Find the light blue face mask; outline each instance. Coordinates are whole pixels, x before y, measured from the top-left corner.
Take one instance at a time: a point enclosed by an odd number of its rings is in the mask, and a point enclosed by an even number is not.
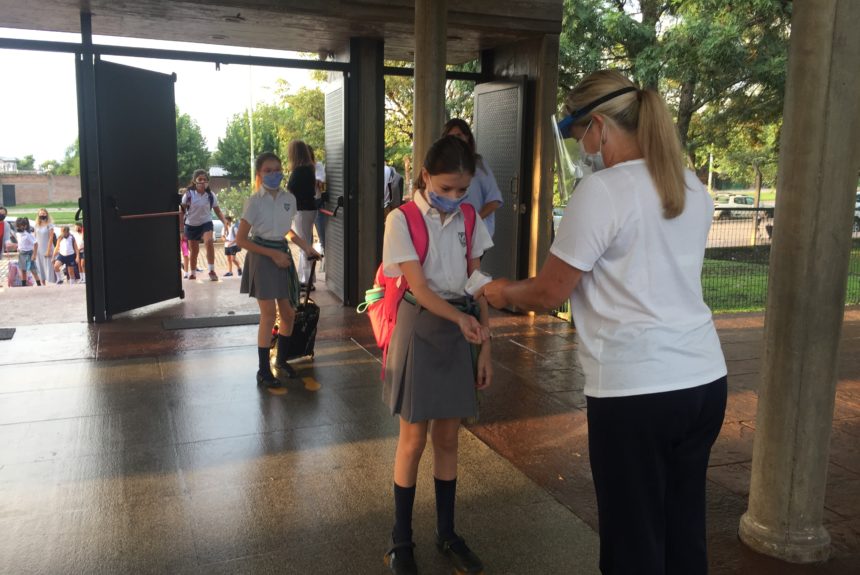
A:
[[[283,172],[279,171],[266,174],[262,176],[262,183],[264,187],[270,190],[275,190],[279,188],[281,183],[283,179]]]
[[[429,200],[431,205],[441,212],[448,214],[455,212],[466,199],[466,195],[465,195],[457,200],[452,200],[448,198],[437,195],[434,191],[429,191]]]
[[[590,169],[592,173],[605,169],[606,168],[602,154],[602,142],[603,136],[601,133],[600,148],[596,153],[592,154],[586,152],[583,142],[584,139],[593,122],[589,122],[588,126],[579,141],[580,155],[584,164]]]

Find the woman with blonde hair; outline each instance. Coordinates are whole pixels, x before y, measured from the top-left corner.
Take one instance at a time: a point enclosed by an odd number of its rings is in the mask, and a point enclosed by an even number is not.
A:
[[[308,145],[300,140],[292,140],[288,147],[288,156],[290,175],[287,184],[287,188],[296,198],[298,210],[293,223],[293,229],[297,235],[309,245],[313,245],[313,224],[317,216],[315,163]],[[312,290],[314,278],[309,278],[310,266],[309,261],[303,251],[300,255],[298,270],[299,279],[302,286],[310,284]]]
[[[536,277],[516,282],[497,280],[482,290],[492,306],[548,311],[570,298],[578,340],[577,352],[585,374],[590,459],[597,498],[600,541],[600,570],[605,574],[707,573],[705,503],[706,474],[711,447],[721,428],[727,396],[726,365],[710,311],[702,299],[701,271],[713,210],[711,198],[692,172],[684,169],[678,136],[666,103],[655,90],[641,89],[617,72],[606,70],[591,74],[569,93],[559,129],[578,140],[582,156],[593,171],[574,190],[543,268]]]
[[[62,283],[62,277],[58,277],[55,272],[52,263],[53,254],[56,241],[56,237],[53,220],[46,208],[39,208],[37,215],[34,231],[39,250],[35,260],[37,269],[39,274],[46,285],[50,282]]]

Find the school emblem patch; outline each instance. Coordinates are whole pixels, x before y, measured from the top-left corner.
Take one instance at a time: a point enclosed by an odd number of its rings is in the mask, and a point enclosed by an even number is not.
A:
[[[283,205],[285,211],[289,211],[291,206],[292,205],[288,202],[285,202]]]
[[[459,239],[461,246],[462,247],[466,247],[466,233],[464,232],[458,232]]]

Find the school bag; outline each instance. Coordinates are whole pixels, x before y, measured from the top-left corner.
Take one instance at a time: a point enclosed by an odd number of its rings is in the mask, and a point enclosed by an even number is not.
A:
[[[357,307],[357,313],[367,313],[377,345],[383,351],[383,377],[387,356],[387,350],[395,327],[399,306],[409,288],[408,283],[404,275],[395,278],[387,277],[384,273],[383,266],[381,262],[375,276],[374,287],[366,291],[364,302]],[[420,209],[413,200],[398,207],[404,214],[412,243],[418,255],[420,265],[424,264],[429,246],[428,232]],[[476,221],[476,212],[472,204],[464,203],[460,206],[465,222],[466,250],[467,266],[471,256],[472,238]]]
[[[191,193],[196,190],[189,188],[186,192],[184,197],[181,203],[190,207],[191,205]],[[214,204],[214,194],[208,187],[206,190],[210,206],[210,212],[213,208]]]

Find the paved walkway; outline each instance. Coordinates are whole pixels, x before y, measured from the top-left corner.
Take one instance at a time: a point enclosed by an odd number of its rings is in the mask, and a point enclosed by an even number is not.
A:
[[[186,298],[119,315],[109,324],[85,324],[84,286],[0,289],[0,327],[17,327],[13,339],[0,344],[0,572],[269,573],[384,573],[380,558],[391,523],[390,486],[396,427],[379,400],[379,362],[365,318],[341,306],[324,289],[314,293],[322,309],[316,359],[298,365],[302,377],[283,398],[259,394],[253,382],[255,325],[164,331],[162,319],[255,312],[255,301],[238,294],[238,278],[185,282]],[[588,463],[581,371],[573,359],[573,328],[547,316],[532,318],[498,313],[493,318],[496,382],[483,396],[481,422],[464,429],[457,524],[487,563],[487,574],[596,573],[596,510]],[[711,574],[822,574],[860,573],[860,309],[846,311],[825,518],[834,542],[833,560],[821,565],[793,566],[752,553],[737,541],[736,532],[748,490],[763,319],[760,314],[725,316],[716,320],[730,365],[730,408],[708,472]],[[425,460],[416,507],[417,554],[425,573],[447,573],[432,546],[433,496]]]

